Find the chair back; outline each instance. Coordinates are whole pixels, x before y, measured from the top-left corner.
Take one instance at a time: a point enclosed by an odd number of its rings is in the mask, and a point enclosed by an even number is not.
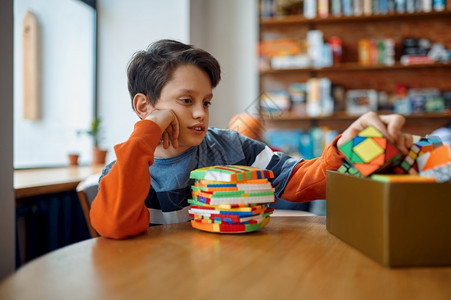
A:
[[[93,174],[88,177],[79,183],[76,190],[83,212],[85,218],[91,237],[98,237],[99,235],[92,226],[90,219],[90,214],[89,214],[92,201],[93,201],[97,194],[98,190],[98,182],[101,174]]]

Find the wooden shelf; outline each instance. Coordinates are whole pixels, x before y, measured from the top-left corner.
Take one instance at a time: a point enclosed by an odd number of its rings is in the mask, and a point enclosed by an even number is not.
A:
[[[451,68],[451,63],[442,63],[426,64],[404,65],[398,62],[391,66],[379,65],[362,65],[358,63],[348,62],[350,63],[342,63],[331,67],[319,68],[305,68],[301,69],[297,68],[291,69],[272,69],[264,70],[260,71],[260,75],[279,74],[297,73],[304,72],[304,73],[311,72],[336,72],[369,71],[379,71],[402,70],[420,69],[435,68]]]
[[[384,14],[365,16],[330,16],[325,18],[315,17],[317,18],[308,19],[300,15],[281,16],[281,17],[264,18],[260,19],[260,26],[273,26],[294,24],[301,25],[329,23],[342,23],[347,22],[351,23],[366,22],[372,22],[392,20],[397,20],[401,21],[408,20],[419,20],[431,18],[443,17],[447,17],[451,16],[451,11],[444,11],[436,12],[431,12],[405,13],[401,14],[397,13],[391,14]]]
[[[336,112],[330,116],[308,117],[310,116],[302,117],[293,112],[286,112],[281,115],[268,117],[269,116],[263,116],[264,121],[303,121],[307,122],[320,120],[321,121],[329,121],[344,120],[348,121],[357,119],[360,115],[351,115],[344,112]],[[417,113],[404,116],[408,120],[431,119],[449,119],[451,122],[451,110],[447,110],[443,112]],[[384,114],[389,114],[394,113],[389,111],[381,111],[377,113]]]

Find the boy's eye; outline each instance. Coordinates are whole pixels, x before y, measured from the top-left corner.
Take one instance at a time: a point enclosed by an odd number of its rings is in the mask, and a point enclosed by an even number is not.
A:
[[[186,104],[190,104],[191,103],[191,99],[187,98],[180,98],[182,99],[178,99],[183,103]]]
[[[205,101],[204,104],[205,107],[207,107],[211,106],[212,103],[209,101]]]

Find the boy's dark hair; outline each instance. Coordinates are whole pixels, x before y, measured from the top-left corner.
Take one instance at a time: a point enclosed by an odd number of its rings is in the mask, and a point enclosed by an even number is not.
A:
[[[161,91],[163,87],[172,77],[174,70],[181,65],[193,65],[205,71],[209,77],[213,88],[220,82],[220,67],[218,62],[212,55],[205,51],[177,41],[165,39],[151,44],[145,51],[140,51],[134,54],[127,68],[128,84],[129,92],[133,102],[133,97],[138,93],[146,94],[153,106],[160,96]]]

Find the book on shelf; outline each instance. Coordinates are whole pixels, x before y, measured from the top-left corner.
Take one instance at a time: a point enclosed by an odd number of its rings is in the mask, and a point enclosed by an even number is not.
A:
[[[388,12],[388,1],[386,0],[380,0],[379,3],[379,12],[382,14],[387,14]]]
[[[387,13],[394,13],[396,10],[395,0],[387,0]]]
[[[359,40],[358,45],[358,52],[359,64],[364,66],[373,65],[385,65],[390,66],[394,64],[395,50],[394,51],[395,44],[394,39],[363,39]]]
[[[427,55],[402,55],[400,61],[402,65],[410,65],[427,64],[431,64],[435,63],[435,60],[429,56]]]
[[[405,13],[406,9],[406,0],[395,0],[395,5],[397,14],[398,13]]]
[[[260,56],[270,57],[277,56],[288,56],[297,55],[301,54],[304,50],[303,49],[302,41],[298,39],[288,38],[283,39],[263,40],[258,43],[258,52]]]
[[[347,16],[352,16],[353,14],[353,4],[352,0],[342,0],[342,10],[344,15]]]
[[[376,1],[372,1],[371,6],[372,4],[371,8],[372,10],[372,14],[379,14],[380,12],[380,1],[378,0],[374,0]]]
[[[361,16],[363,13],[363,0],[354,0],[353,3],[353,12],[355,16]]]
[[[327,78],[310,78],[307,82],[307,106],[306,104],[307,115],[313,117],[324,116],[328,116],[333,114],[334,108],[334,101],[332,97],[332,86],[331,81]]]
[[[318,17],[325,18],[332,16],[336,17],[343,16],[354,16],[398,13],[400,14],[407,13],[426,12],[451,10],[451,0],[303,0],[298,3],[303,6],[298,13],[302,14],[305,18],[310,19]],[[259,5],[260,18],[265,19],[280,16],[286,16],[286,12],[281,11],[279,1],[275,0],[260,0]]]
[[[433,10],[436,11],[441,11],[445,10],[446,3],[445,3],[446,1],[444,0],[433,0]],[[449,2],[451,2],[450,0],[447,1]]]
[[[260,17],[263,18],[270,18],[275,16],[276,14],[276,0],[261,0],[259,1],[259,5]]]
[[[406,0],[406,11],[409,13],[414,13],[416,10],[416,4],[417,0]]]
[[[318,0],[318,16],[322,18],[325,18],[329,16],[329,0]]]
[[[433,8],[432,1],[434,0],[422,0],[422,11],[425,12],[431,12],[432,10],[432,6]]]
[[[283,56],[275,56],[270,59],[270,67],[275,70],[292,69],[305,69],[310,67],[311,65],[311,61],[309,56],[305,54],[301,54],[303,55]]]
[[[315,0],[304,0],[304,17],[309,19],[314,18],[316,17],[317,13],[317,1]]]
[[[341,16],[342,14],[342,1],[340,0],[331,0],[331,14],[334,16]]]

